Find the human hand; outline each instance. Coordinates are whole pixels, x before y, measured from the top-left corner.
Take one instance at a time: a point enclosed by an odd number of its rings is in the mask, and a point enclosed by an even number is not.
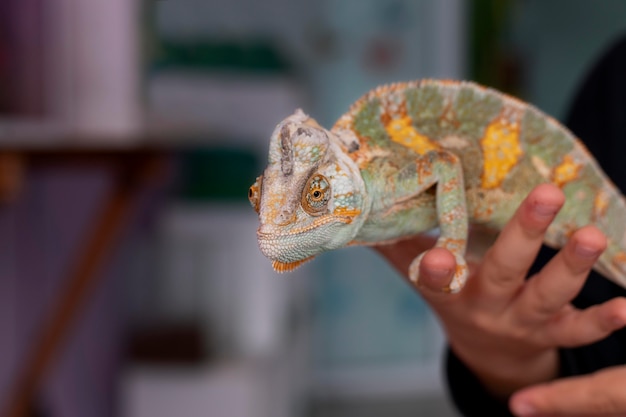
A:
[[[452,350],[494,395],[504,399],[520,389],[554,380],[558,375],[558,348],[586,345],[601,339],[626,324],[626,299],[617,298],[584,310],[578,310],[570,304],[583,285],[592,266],[606,247],[606,239],[600,231],[591,226],[582,228],[574,233],[563,249],[539,272],[526,281],[525,278],[542,244],[544,233],[562,206],[564,199],[563,193],[555,186],[544,184],[531,192],[480,263],[470,264],[470,277],[465,288],[455,295],[440,291],[449,284],[455,266],[453,255],[443,249],[432,249],[424,257],[420,267],[420,280],[415,286],[439,317],[446,333]],[[556,400],[550,396],[550,389],[574,390],[595,377],[589,376],[532,387],[511,397],[510,407],[520,415],[524,415],[521,404],[534,405],[537,410],[545,414],[559,411]],[[425,237],[386,246],[381,246],[376,249],[405,276],[411,261],[419,252],[432,243]],[[587,406],[595,415],[605,409],[599,408],[596,396]],[[626,406],[626,395],[614,387],[612,392],[622,395]],[[603,378],[611,379],[614,375],[610,373]],[[567,403],[569,395],[560,400]]]

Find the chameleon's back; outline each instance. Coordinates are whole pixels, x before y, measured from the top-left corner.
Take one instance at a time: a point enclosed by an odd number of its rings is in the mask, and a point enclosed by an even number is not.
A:
[[[556,121],[530,105],[495,91],[470,83],[426,80],[380,87],[367,94],[353,105],[349,112],[340,118],[332,130],[339,136],[346,132],[358,138],[360,146],[349,154],[366,177],[374,175],[372,160],[377,157],[373,149],[395,149],[396,153],[423,155],[431,150],[443,149],[451,151],[461,159],[470,221],[499,228],[505,224],[524,197],[538,184],[548,182],[558,185],[565,193],[567,202],[548,231],[545,243],[560,248],[574,230],[592,223],[606,234],[609,240],[609,246],[596,269],[622,285],[626,285],[626,205],[623,197],[579,141],[565,128]]]

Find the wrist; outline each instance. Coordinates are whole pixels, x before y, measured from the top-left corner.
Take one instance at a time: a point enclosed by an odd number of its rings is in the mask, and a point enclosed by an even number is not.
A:
[[[451,343],[451,350],[458,358],[476,377],[490,394],[499,399],[506,400],[511,394],[527,386],[549,381],[557,377],[559,369],[559,356],[557,349],[551,349],[531,354],[512,354],[510,350],[504,349],[487,354],[483,351],[474,353],[462,348],[456,347]]]

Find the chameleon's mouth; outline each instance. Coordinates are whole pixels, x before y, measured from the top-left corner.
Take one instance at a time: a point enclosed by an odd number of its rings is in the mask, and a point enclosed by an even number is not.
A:
[[[310,258],[323,252],[341,247],[353,238],[348,229],[348,235],[342,227],[353,222],[353,216],[329,214],[318,218],[312,222],[296,227],[284,228],[261,226],[257,232],[258,244],[263,255],[273,261],[277,261],[284,264],[290,264]]]
[[[293,228],[288,231],[278,232],[274,230],[257,230],[258,243],[262,253],[268,258],[274,261],[278,261],[284,263],[290,263],[302,260],[321,253],[332,248],[340,246],[331,244],[336,237],[338,231],[336,226],[343,224],[334,216],[328,216],[327,218],[317,223],[297,228]],[[319,227],[321,224],[328,224],[329,227]]]
[[[329,214],[318,218],[308,224],[298,227],[293,227],[286,230],[277,230],[263,231],[260,229],[256,232],[259,239],[280,241],[292,239],[296,236],[307,233],[313,232],[322,226],[331,223],[350,224],[353,220],[353,216],[360,213],[360,211],[349,215],[343,214],[339,215],[333,214]]]

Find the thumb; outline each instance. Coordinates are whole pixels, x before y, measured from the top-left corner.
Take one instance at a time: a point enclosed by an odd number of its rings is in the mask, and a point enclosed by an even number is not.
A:
[[[556,415],[574,415],[587,416],[609,415],[622,416],[626,415],[626,394],[623,387],[626,380],[626,365],[609,368],[587,375],[565,378],[551,382],[530,387],[522,390],[512,396],[509,404],[515,416]]]

